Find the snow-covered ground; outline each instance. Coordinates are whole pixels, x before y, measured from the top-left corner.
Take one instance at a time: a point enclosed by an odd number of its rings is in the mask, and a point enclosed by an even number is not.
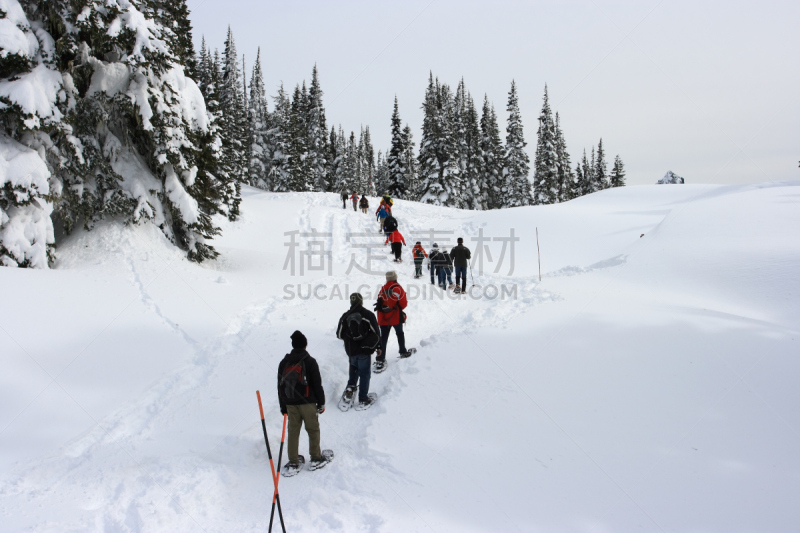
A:
[[[406,335],[419,354],[399,361],[394,336],[389,344],[389,370],[371,380],[380,402],[369,411],[342,413],[334,407],[347,379],[347,358],[333,332],[351,291],[361,284],[370,303],[388,265],[382,243],[371,251],[377,276],[362,272],[369,243],[380,243],[374,217],[344,209],[334,194],[272,194],[246,188],[240,222],[223,224],[224,235],[214,243],[223,254],[218,263],[191,264],[153,226],[122,227],[109,221],[60,245],[54,271],[0,268],[0,354],[0,531],[266,531],[272,487],[254,391],[261,389],[273,451],[277,452],[281,422],[275,391],[277,363],[290,348],[289,335],[298,328],[309,338],[309,352],[319,361],[328,400],[322,423],[322,444],[338,454],[327,468],[280,481],[288,532],[645,531],[711,532],[796,531],[800,520],[800,349],[800,181],[752,186],[652,185],[609,190],[559,205],[488,212],[466,212],[397,201],[395,211],[407,240],[429,247],[431,227],[439,244],[463,236],[475,253],[480,232],[490,239],[481,271],[475,263],[473,296],[458,299],[431,294],[428,279],[414,280],[411,258],[398,267],[401,282],[411,294]],[[330,255],[304,257],[310,240]],[[536,227],[541,245],[542,281],[538,279]]]

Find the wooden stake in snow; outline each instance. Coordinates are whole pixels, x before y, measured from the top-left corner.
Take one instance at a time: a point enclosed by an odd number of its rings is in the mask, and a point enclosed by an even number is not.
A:
[[[539,270],[539,281],[541,281],[541,261],[539,245],[538,232],[538,227],[536,227],[536,231],[537,249],[538,262]]]

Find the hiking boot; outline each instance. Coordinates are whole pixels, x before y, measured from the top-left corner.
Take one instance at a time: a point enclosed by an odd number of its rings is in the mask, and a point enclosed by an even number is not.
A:
[[[345,392],[344,396],[347,401],[352,400],[355,389],[354,387],[347,387],[345,391]]]

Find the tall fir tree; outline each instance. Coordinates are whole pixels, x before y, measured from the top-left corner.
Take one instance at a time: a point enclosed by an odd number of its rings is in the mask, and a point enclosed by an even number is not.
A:
[[[526,143],[524,139],[523,128],[519,106],[516,84],[513,80],[509,92],[507,108],[509,115],[507,126],[505,169],[504,167],[505,191],[508,196],[506,205],[510,207],[533,205],[532,187],[529,178],[530,168],[529,170],[530,161],[525,149]]]
[[[487,192],[484,188],[486,183],[484,178],[485,172],[481,150],[482,135],[481,134],[478,113],[471,95],[467,93],[462,122],[464,130],[463,155],[463,175],[465,187],[463,198],[465,208],[477,210],[484,210],[488,208],[486,201]]]
[[[238,218],[239,210],[241,183],[245,181],[247,176],[247,117],[242,96],[244,92],[241,73],[239,69],[237,52],[232,31],[229,25],[222,58],[221,75],[220,99],[223,164],[233,180],[228,216],[232,220]]]
[[[595,190],[601,190],[611,187],[607,173],[607,165],[605,159],[605,154],[603,146],[602,138],[601,138],[598,145],[597,152],[597,157],[594,163],[594,170]]]
[[[616,155],[611,175],[610,182],[611,187],[621,187],[626,185],[625,176],[625,172],[623,163],[619,155]]]
[[[308,92],[304,81],[302,88],[297,84],[291,100],[291,110],[289,120],[289,190],[302,192],[313,191],[315,187],[311,165],[311,160],[308,156],[308,129],[307,124]]]
[[[393,112],[391,119],[391,146],[388,152],[386,160],[387,168],[387,175],[381,193],[389,194],[395,198],[408,199],[410,190],[407,180],[405,155],[406,149],[406,140],[403,133],[397,96],[395,96]]]
[[[322,100],[323,94],[319,80],[317,67],[315,63],[312,72],[312,78],[308,96],[308,100],[306,109],[307,115],[305,122],[307,133],[308,164],[311,174],[310,178],[316,191],[332,191],[332,184],[328,183],[328,163],[327,156],[329,149],[328,144],[325,111]]]
[[[409,125],[407,123],[402,132],[403,150],[403,158],[405,177],[405,182],[407,185],[407,199],[416,199],[413,195],[418,188],[418,180],[417,161],[415,153],[415,144],[413,140],[413,134]]]
[[[539,118],[539,125],[537,133],[537,146],[535,158],[534,188],[535,204],[549,204],[556,203],[559,199],[559,162],[557,150],[557,135],[552,113],[549,102],[547,86],[545,86],[542,109]]]
[[[460,194],[462,189],[457,165],[458,161],[458,153],[453,126],[453,97],[449,86],[434,79],[431,72],[423,106],[423,123],[422,136],[418,158],[419,164],[419,186],[417,194],[421,202],[435,205],[458,206],[461,202]]]
[[[375,171],[375,155],[374,148],[372,144],[369,126],[362,127],[359,143],[359,153],[361,161],[360,165],[361,177],[359,189],[362,195],[370,194],[375,195],[374,173]]]
[[[483,171],[480,188],[482,196],[481,201],[489,209],[497,209],[506,207],[504,189],[504,176],[503,172],[505,159],[505,152],[502,142],[496,113],[493,106],[491,106],[487,95],[485,95],[481,118],[481,154]]]
[[[287,192],[292,190],[290,157],[292,140],[291,132],[292,102],[281,83],[277,94],[274,98],[275,103],[274,110],[269,116],[268,141],[268,150],[270,161],[269,176],[272,191],[279,192]]]
[[[260,48],[259,46],[250,81],[250,96],[248,100],[249,108],[248,115],[250,135],[249,163],[248,167],[249,177],[249,182],[252,186],[271,191],[271,185],[269,179],[270,156],[269,151],[269,117],[266,94],[260,60]]]
[[[556,111],[555,120],[555,145],[558,168],[557,178],[558,190],[557,202],[562,202],[567,201],[575,197],[575,177],[572,171],[571,163],[564,136],[561,127],[559,113]]]

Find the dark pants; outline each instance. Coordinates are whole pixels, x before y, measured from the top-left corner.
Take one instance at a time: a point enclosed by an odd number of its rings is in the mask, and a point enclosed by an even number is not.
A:
[[[350,365],[349,370],[348,388],[355,388],[359,383],[359,400],[366,400],[369,390],[369,386],[371,375],[371,356],[367,355],[349,356]]]
[[[401,354],[406,352],[404,332],[402,324],[391,326],[380,326],[381,334],[381,355],[375,358],[380,361],[384,361],[386,356],[386,347],[391,329],[394,328],[396,333],[400,351]]]
[[[392,242],[391,245],[392,252],[394,253],[395,257],[395,259],[399,261],[401,259],[402,251],[402,243],[398,242]]]
[[[446,269],[442,267],[440,267],[436,269],[436,270],[438,285],[444,289],[446,289],[447,285],[446,284]]]
[[[346,209],[346,199],[343,198],[342,200],[343,204],[343,209]]]
[[[462,291],[466,291],[467,275],[467,267],[463,267],[455,266],[455,271],[456,283],[457,287],[460,283]]]
[[[428,266],[430,271],[431,284],[433,284],[435,283],[434,279],[436,275],[436,269],[429,262]]]
[[[415,270],[415,277],[421,277],[422,275],[422,268],[423,258],[414,258]]]

